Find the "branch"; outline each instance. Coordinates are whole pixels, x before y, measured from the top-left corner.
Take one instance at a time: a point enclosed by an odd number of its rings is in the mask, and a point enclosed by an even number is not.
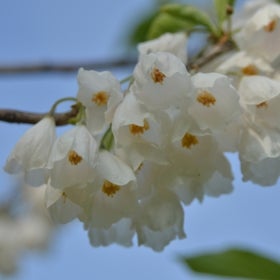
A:
[[[196,57],[194,60],[189,63],[188,68],[189,69],[197,71],[204,66],[222,54],[226,53],[235,49],[236,49],[236,46],[233,41],[229,40],[229,38],[225,36],[226,37],[222,38],[220,42],[212,47],[210,50],[207,50],[200,55],[202,56]]]
[[[42,118],[46,116],[47,113],[37,113],[22,111],[10,109],[0,109],[0,121],[2,121],[12,123],[19,123],[34,124],[41,120]],[[57,126],[60,126],[69,124],[69,120],[77,115],[78,111],[76,106],[74,105],[73,105],[71,110],[67,112],[63,113],[58,113],[54,114],[54,118]]]
[[[121,59],[109,61],[93,62],[87,62],[85,63],[81,62],[77,63],[55,64],[44,63],[40,64],[15,65],[4,65],[0,66],[0,74],[14,74],[25,73],[30,74],[34,73],[53,72],[75,72],[81,67],[88,69],[103,70],[107,70],[111,68],[125,67],[132,66],[136,64],[136,59],[126,59]]]

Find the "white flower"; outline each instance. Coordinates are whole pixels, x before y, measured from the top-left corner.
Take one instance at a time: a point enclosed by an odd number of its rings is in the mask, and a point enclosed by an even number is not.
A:
[[[239,33],[235,37],[236,42],[241,49],[253,54],[259,55],[270,62],[272,62],[279,56],[280,52],[279,46],[280,44],[280,5],[271,3],[273,4],[268,4],[258,10],[245,24]]]
[[[245,122],[243,132],[242,130],[241,137],[239,147],[239,152],[241,156],[242,160],[250,162],[256,163],[267,158],[275,158],[280,156],[280,136],[279,129],[258,123],[253,122],[245,118]]]
[[[159,51],[169,52],[175,55],[176,56],[185,64],[187,63],[187,36],[185,33],[181,32],[179,33],[166,33],[156,39],[145,42],[138,45],[138,50],[140,54],[140,56],[144,54],[148,54],[154,52],[161,52]]]
[[[263,124],[280,129],[280,122],[279,124],[280,113],[279,109],[280,103],[280,81],[275,80],[262,76],[253,76],[249,77],[244,77],[241,81],[238,91],[240,95],[240,103],[244,110],[249,114],[253,121],[259,124]]]
[[[67,223],[78,217],[82,210],[81,206],[72,201],[68,194],[67,195],[67,190],[63,191],[59,190],[61,189],[56,189],[49,185],[47,185],[46,188],[46,193],[45,198],[46,202],[46,206],[48,209],[51,217],[54,222],[59,223]]]
[[[169,136],[168,132],[171,128],[171,123],[167,114],[159,112],[150,113],[144,105],[138,102],[138,101],[133,93],[129,92],[117,109],[112,124],[112,129],[116,145],[116,148],[125,150],[125,156],[123,156],[130,165],[133,166],[133,169],[138,168],[139,164],[147,157],[151,160],[160,161],[160,162],[164,161],[164,156],[161,149],[165,146]]]
[[[242,131],[239,149],[242,160],[256,163],[267,158],[275,158],[280,156],[280,126],[279,122],[280,114],[279,110],[280,102],[280,82],[263,76],[252,76],[250,77],[245,77],[241,80],[239,89],[240,99],[240,103],[245,112],[243,118],[244,127]]]
[[[90,131],[94,134],[99,133],[103,129],[105,125],[110,123],[112,120],[114,112],[116,107],[122,99],[122,94],[120,84],[118,80],[109,72],[98,72],[91,70],[85,70],[81,68],[78,73],[78,77],[79,89],[77,97],[82,103],[86,108],[87,121],[87,125]]]
[[[163,166],[157,184],[163,187],[173,190],[184,203],[188,205],[196,198],[200,201],[202,201],[205,195],[214,196],[216,197],[222,194],[229,193],[233,190],[232,184],[233,178],[230,165],[228,161],[221,151],[217,143],[213,137],[209,135],[200,135],[190,131],[186,131],[186,133],[171,146],[169,152],[168,150],[170,165]]]
[[[262,8],[271,3],[275,3],[275,1],[273,0],[249,0],[244,2],[244,6],[239,10],[233,14],[232,22],[233,24],[233,30],[240,28],[246,24],[248,20],[249,19],[261,8]]]
[[[102,246],[107,246],[112,244],[113,243],[119,244],[126,247],[132,246],[132,239],[135,233],[135,230],[133,225],[132,224],[132,220],[128,218],[122,218],[117,222],[111,225],[108,229],[102,228],[90,227],[88,231],[88,233],[91,245],[95,247]]]
[[[96,164],[97,147],[97,143],[88,130],[84,125],[78,125],[65,133],[56,140],[50,155],[48,166],[50,174],[50,185],[56,188],[61,189],[79,184],[85,184],[94,180],[95,175],[93,171]]]
[[[107,151],[100,151],[98,161],[95,172],[96,177],[93,183],[88,184],[87,188],[90,192],[88,196],[88,200],[84,215],[80,218],[84,221],[86,228],[92,228],[107,229],[109,228],[123,218],[130,218],[134,216],[138,204],[136,196],[136,179],[133,171],[128,165],[116,156]]]
[[[28,130],[26,132],[18,142],[7,160],[5,167],[5,171],[13,174],[23,172],[26,183],[31,185],[38,186],[44,183],[46,179],[45,167],[48,161],[49,155],[55,140],[55,124],[53,118],[47,116],[40,121]]]
[[[245,51],[239,51],[227,59],[221,64],[217,67],[216,71],[226,74],[232,74],[245,76],[248,75],[248,76],[262,74],[262,75],[266,74],[270,74],[274,71],[270,64],[261,57],[257,56],[255,56],[252,54]]]
[[[135,94],[138,100],[142,103],[150,110],[164,110],[175,107],[180,107],[188,102],[187,98],[192,92],[192,86],[190,76],[181,60],[172,54],[165,52],[159,52],[157,53],[153,53],[141,56],[139,61],[134,70],[133,76],[134,78],[134,82],[131,87],[131,91]]]
[[[241,156],[240,160],[242,173],[244,182],[249,180],[256,184],[263,186],[272,186],[276,184],[278,179],[279,179],[280,173],[280,157],[274,158],[266,158],[257,162],[251,162],[244,160]]]
[[[112,130],[114,134],[116,143],[120,144],[123,146],[133,143],[151,143],[155,145],[160,146],[164,143],[164,136],[165,132],[170,125],[168,116],[166,114],[158,112],[150,113],[143,104],[139,103],[134,94],[127,94],[123,101],[117,109],[112,123]]]
[[[195,92],[192,97],[192,102],[189,107],[188,111],[190,115],[198,125],[201,130],[207,130],[213,132],[222,130],[228,125],[236,120],[236,119],[240,114],[241,109],[238,100],[239,98],[237,92],[230,82],[229,78],[223,75],[216,73],[198,73],[192,77],[193,85],[194,83]]]
[[[161,191],[157,191],[150,197],[144,200],[142,200],[140,205],[141,213],[139,217],[136,222],[136,227],[138,238],[138,244],[147,246],[151,248],[156,251],[162,251],[166,245],[167,245],[173,240],[178,237],[180,239],[185,238],[185,234],[183,229],[184,219],[184,212],[179,200],[173,193],[166,190]]]

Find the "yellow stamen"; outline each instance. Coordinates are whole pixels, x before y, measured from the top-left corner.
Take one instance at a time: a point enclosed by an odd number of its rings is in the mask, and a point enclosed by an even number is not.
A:
[[[210,106],[215,104],[216,100],[216,99],[210,92],[206,91],[202,91],[197,97],[197,101],[203,105],[207,107],[211,107]]]
[[[189,133],[185,133],[185,134],[181,140],[181,144],[183,148],[184,147],[188,149],[190,149],[192,145],[197,145],[199,142],[196,136],[193,135]]]
[[[158,68],[154,68],[151,74],[151,76],[153,80],[155,83],[159,83],[162,84],[166,76],[165,74],[161,72]]]
[[[250,76],[252,75],[256,75],[258,74],[258,70],[254,65],[251,64],[247,65],[248,66],[242,68],[241,70],[243,74],[244,75]]]
[[[99,91],[101,92],[94,93],[92,97],[92,102],[96,103],[98,106],[102,106],[107,104],[109,97],[108,93],[104,91]]]
[[[73,150],[70,150],[68,153],[68,159],[71,165],[75,165],[79,164],[82,160],[83,158],[79,155]]]
[[[132,134],[135,135],[142,134],[147,130],[150,128],[149,123],[145,120],[144,119],[144,124],[143,126],[139,126],[134,124],[129,125],[129,129]]]
[[[106,194],[107,196],[112,197],[120,190],[120,186],[117,185],[110,182],[106,180],[105,180],[102,187],[102,192]]]
[[[264,26],[264,30],[267,32],[273,32],[275,30],[277,22],[276,20],[272,20],[272,21],[268,23],[268,24]]]
[[[265,101],[263,102],[262,102],[256,105],[257,108],[261,108],[266,109],[268,107],[268,103]]]

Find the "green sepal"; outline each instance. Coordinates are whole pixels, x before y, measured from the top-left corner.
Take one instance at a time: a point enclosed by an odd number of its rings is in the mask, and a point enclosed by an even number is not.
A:
[[[233,248],[225,251],[208,253],[196,256],[186,257],[182,258],[183,263],[196,272],[211,275],[227,277],[240,277],[243,279],[275,280],[280,280],[280,263],[264,256],[247,250]]]
[[[114,143],[114,137],[112,132],[111,125],[107,130],[103,136],[103,137],[101,141],[100,148],[102,149],[106,149],[104,150],[110,151]]]
[[[211,20],[211,19],[206,13],[195,7],[190,5],[180,4],[168,4],[163,6],[162,7],[160,12],[165,13],[177,19],[185,22],[186,24],[194,26],[204,26],[206,30],[213,34],[213,35],[218,37],[219,33],[216,27]]]

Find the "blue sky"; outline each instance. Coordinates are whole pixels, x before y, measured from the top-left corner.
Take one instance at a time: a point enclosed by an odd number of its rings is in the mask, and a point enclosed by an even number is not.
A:
[[[265,188],[242,182],[238,162],[236,156],[230,156],[236,178],[234,193],[217,199],[206,198],[202,204],[195,202],[190,206],[185,208],[185,229],[188,236],[185,240],[175,241],[161,253],[155,253],[149,249],[135,246],[129,249],[116,246],[105,248],[94,248],[90,246],[86,233],[78,222],[62,227],[54,238],[54,242],[46,253],[25,254],[21,261],[19,274],[9,279],[15,280],[78,279],[148,279],[175,280],[192,279],[210,279],[202,277],[195,277],[175,260],[178,255],[195,253],[209,249],[219,249],[234,245],[240,245],[262,251],[279,258],[280,229],[278,214],[280,210],[279,198],[280,194],[279,186]],[[137,16],[148,11],[152,1],[148,0],[120,1],[106,0],[101,1],[89,0],[47,0],[10,0],[0,2],[0,64],[13,64],[21,62],[56,62],[105,60],[117,57],[124,54],[123,41],[128,26],[137,20]],[[59,74],[13,75],[0,75],[1,107],[43,112],[48,110],[54,101],[62,97],[75,95],[77,90],[76,73]],[[1,166],[3,166],[10,150],[28,126],[12,124],[0,123],[1,134],[0,149]],[[0,170],[1,185],[5,189],[11,182],[11,177]],[[126,71],[113,69],[114,74],[121,78],[129,75]]]

